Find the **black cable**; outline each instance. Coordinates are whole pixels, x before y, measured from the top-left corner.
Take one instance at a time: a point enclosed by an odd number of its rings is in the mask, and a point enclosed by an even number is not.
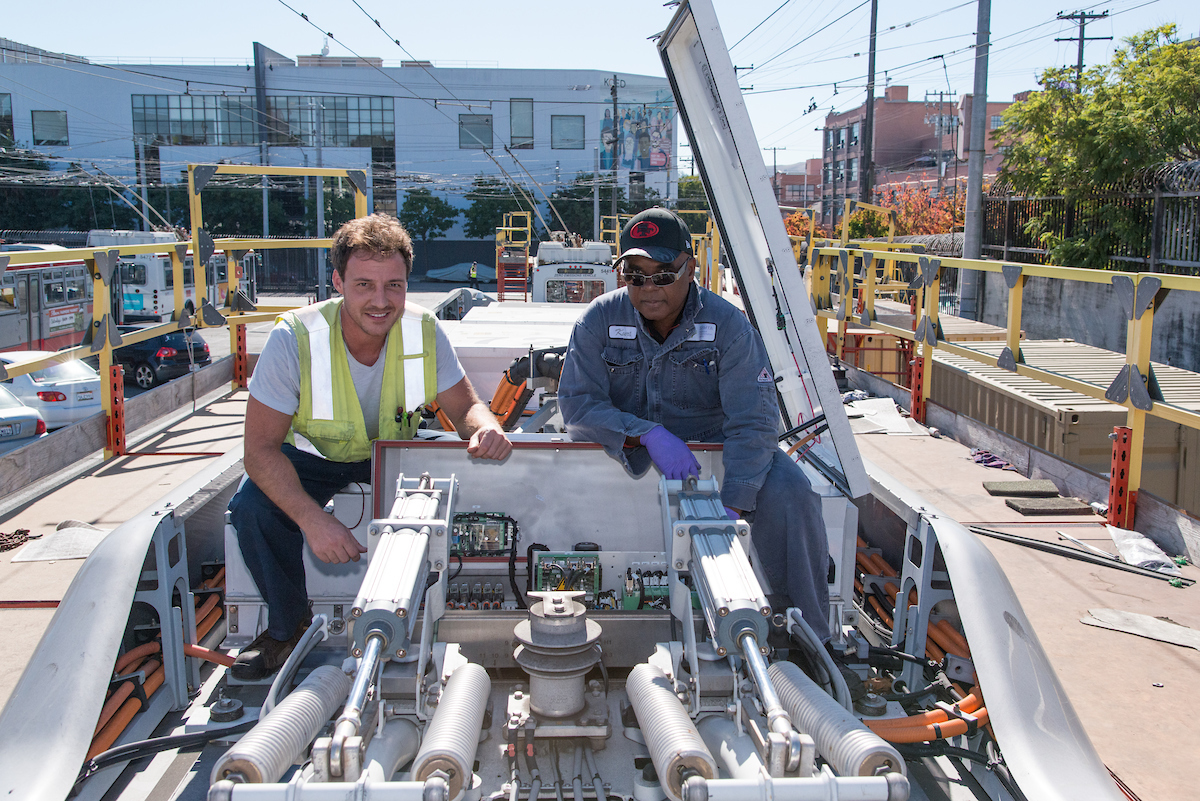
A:
[[[533,543],[528,546],[526,553],[527,567],[527,591],[532,592],[534,588],[533,586],[534,572],[534,563],[533,554],[538,551],[543,552],[549,551],[548,546],[540,543]]]
[[[168,750],[193,748],[228,735],[246,732],[259,722],[255,719],[229,727],[185,734],[167,736],[132,742],[117,746],[101,753],[84,763],[72,791],[72,796],[87,778],[106,767],[118,763],[156,754]]]
[[[452,580],[456,579],[463,569],[463,559],[461,555],[456,553],[451,553],[450,558],[458,560],[458,569],[453,574],[449,576],[447,580]]]
[[[916,691],[901,693],[893,693],[885,694],[886,700],[902,703],[916,700],[921,697],[932,694],[936,694],[942,685],[936,682],[934,682],[921,689]]]
[[[514,595],[519,609],[527,609],[526,601],[517,582],[516,575],[516,568],[517,550],[515,540],[510,550],[508,569],[508,573],[509,583]]]
[[[823,412],[797,426],[790,429],[779,436],[777,440],[781,442],[805,431],[808,429],[825,421],[826,416]]]
[[[934,743],[904,744],[900,743],[891,743],[900,755],[906,759],[916,759],[928,757],[944,756],[974,762],[984,766],[993,773],[1012,797],[1017,801],[1027,801],[1026,797],[1017,785],[1007,767],[1000,759],[946,744],[941,741]],[[993,744],[989,742],[989,748]]]
[[[985,746],[990,760],[990,764],[993,772],[1005,788],[1013,797],[1017,801],[1028,801],[1020,789],[1004,761],[997,745],[994,740],[989,740]]]
[[[955,757],[975,762],[982,765],[990,767],[991,763],[987,756],[969,750],[947,745],[940,741],[936,743],[891,743],[905,759],[942,756]]]
[[[894,649],[875,646],[870,646],[869,653],[884,656],[888,656],[917,664],[923,666],[929,666],[929,660],[919,657]]]

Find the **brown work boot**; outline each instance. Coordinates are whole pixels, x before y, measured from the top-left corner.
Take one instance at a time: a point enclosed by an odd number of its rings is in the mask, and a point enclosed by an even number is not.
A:
[[[270,636],[265,630],[240,652],[230,670],[232,677],[239,681],[259,681],[272,675],[282,666],[294,649],[310,624],[312,619],[302,620],[289,640],[280,641]]]

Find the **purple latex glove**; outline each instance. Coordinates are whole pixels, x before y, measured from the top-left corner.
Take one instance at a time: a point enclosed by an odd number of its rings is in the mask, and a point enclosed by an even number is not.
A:
[[[700,465],[684,442],[660,425],[640,437],[641,444],[645,446],[653,462],[668,479],[683,480],[689,475],[699,476]]]
[[[730,520],[737,520],[741,519],[741,514],[736,511],[728,506],[724,506],[727,515]]]

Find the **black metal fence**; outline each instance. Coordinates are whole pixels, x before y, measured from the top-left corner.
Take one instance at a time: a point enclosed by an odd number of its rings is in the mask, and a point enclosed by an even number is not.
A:
[[[1112,244],[1106,267],[1113,270],[1158,272],[1191,275],[1200,275],[1200,162],[1185,162],[1146,170],[1123,187],[1110,187],[1085,198],[1015,196],[1006,193],[1002,183],[992,188],[992,195],[984,199],[983,251],[987,257],[1027,263],[1046,263],[1049,257],[1040,235],[1048,234],[1058,238],[1107,234]]]

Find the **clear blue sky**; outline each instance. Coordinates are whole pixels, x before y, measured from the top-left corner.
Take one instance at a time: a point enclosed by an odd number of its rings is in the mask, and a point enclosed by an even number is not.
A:
[[[487,0],[417,3],[352,0],[209,0],[203,4],[134,0],[114,4],[61,0],[43,15],[26,3],[19,14],[7,13],[0,35],[22,43],[105,62],[244,63],[252,59],[251,43],[256,40],[288,56],[320,52],[324,31],[332,32],[331,55],[368,55],[396,61],[413,57],[451,66],[466,62],[510,68],[581,68],[661,75],[662,69],[651,36],[665,27],[673,12],[656,0],[607,0],[600,2],[529,0],[505,4]],[[820,155],[819,129],[828,110],[854,108],[864,101],[870,2],[845,0],[713,0],[736,66],[756,66],[741,77],[757,135],[762,146],[785,148],[777,154],[781,165]],[[1078,35],[1076,24],[1055,19],[1058,11],[1110,12],[1108,18],[1088,23],[1087,37],[1113,36],[1114,40],[1087,42],[1085,64],[1106,62],[1123,37],[1163,23],[1176,23],[1183,39],[1200,33],[1200,4],[1193,0],[1124,0],[1058,8],[1030,0],[993,0],[989,98],[1009,101],[1015,92],[1036,87],[1036,75],[1046,67],[1075,64],[1077,43],[1054,40]],[[976,3],[938,0],[928,5],[881,0],[878,27],[877,87],[887,82],[909,85],[912,100],[943,89],[956,96],[971,92]],[[312,26],[296,14],[307,13]]]

